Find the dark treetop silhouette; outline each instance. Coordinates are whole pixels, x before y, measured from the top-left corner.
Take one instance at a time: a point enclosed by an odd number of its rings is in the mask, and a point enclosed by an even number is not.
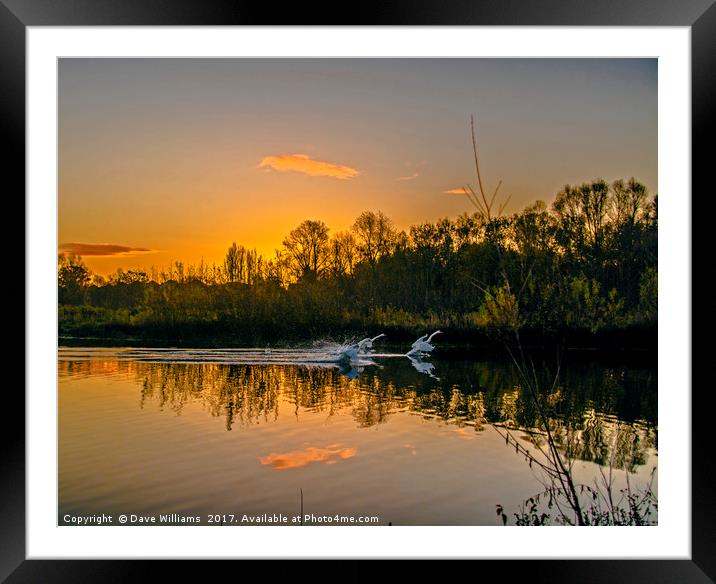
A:
[[[364,211],[349,231],[331,235],[329,227],[319,220],[305,220],[287,235],[272,259],[235,243],[228,248],[223,265],[185,265],[179,261],[164,269],[118,271],[107,279],[90,273],[79,256],[59,255],[59,330],[61,337],[81,337],[235,343],[274,342],[361,333],[377,329],[388,332],[393,340],[404,340],[430,327],[446,330],[445,340],[484,340],[486,331],[504,325],[505,306],[496,311],[494,303],[513,303],[526,339],[557,333],[576,345],[621,339],[623,344],[654,346],[656,335],[657,279],[657,200],[636,180],[608,182],[598,179],[578,186],[566,185],[558,194],[550,209],[541,200],[510,216],[487,217],[482,212],[411,226],[408,231],[398,231],[382,212]],[[508,298],[500,288],[504,280],[503,269],[512,285]]]

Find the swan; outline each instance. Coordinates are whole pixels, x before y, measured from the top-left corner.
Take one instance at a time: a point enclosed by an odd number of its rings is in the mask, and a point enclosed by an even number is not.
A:
[[[372,338],[366,338],[358,342],[342,346],[339,350],[338,355],[338,361],[355,361],[361,353],[364,354],[372,349],[372,343],[378,339],[385,336],[382,332],[380,335]]]
[[[414,355],[426,353],[430,353],[435,347],[431,343],[431,341],[435,335],[443,333],[439,330],[432,333],[429,337],[427,334],[422,336],[415,341],[412,346],[410,350],[407,354],[410,355]]]
[[[358,342],[357,344],[359,352],[364,352],[372,350],[372,346],[375,341],[380,338],[387,336],[382,333],[372,338],[366,338]]]

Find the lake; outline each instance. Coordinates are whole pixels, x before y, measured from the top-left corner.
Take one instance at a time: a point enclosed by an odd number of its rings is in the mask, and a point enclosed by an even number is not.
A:
[[[303,513],[311,524],[332,524],[334,516],[354,517],[375,525],[500,525],[495,509],[499,503],[510,517],[525,499],[543,490],[539,472],[504,438],[507,430],[529,449],[539,440],[537,413],[512,362],[499,357],[446,350],[425,360],[389,353],[362,356],[353,362],[336,361],[334,346],[313,346],[301,349],[175,349],[59,347],[58,356],[59,474],[59,525],[68,524],[65,517],[108,514],[163,518],[167,524],[183,524],[188,516],[206,523],[272,524]],[[653,364],[604,361],[567,352],[557,384],[546,372],[542,385],[554,432],[575,438],[563,443],[575,460],[574,477],[591,485],[611,463],[617,485],[625,485],[626,471],[632,486],[646,484],[657,463],[657,371]]]

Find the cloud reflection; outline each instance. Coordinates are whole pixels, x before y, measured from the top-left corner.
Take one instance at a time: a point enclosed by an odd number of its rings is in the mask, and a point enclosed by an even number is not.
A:
[[[357,448],[340,448],[339,445],[331,445],[325,448],[309,447],[303,450],[298,450],[285,453],[271,453],[266,456],[259,459],[262,465],[270,465],[275,470],[285,470],[303,467],[313,463],[322,462],[326,464],[334,464],[340,460],[354,457],[357,453]]]

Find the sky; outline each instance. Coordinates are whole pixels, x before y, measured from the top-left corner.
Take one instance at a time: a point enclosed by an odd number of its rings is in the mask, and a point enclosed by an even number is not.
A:
[[[399,228],[475,210],[464,195],[453,194],[467,184],[477,187],[470,134],[470,116],[474,114],[483,183],[490,192],[502,180],[501,194],[512,197],[505,211],[512,214],[539,199],[550,204],[562,186],[602,178],[610,181],[633,176],[657,193],[657,59],[71,59],[59,60],[59,194],[58,250],[80,254],[92,271],[106,275],[121,267],[125,269],[169,266],[172,261],[221,263],[228,246],[234,241],[270,257],[286,235],[304,219],[321,219],[335,232],[347,230],[363,210],[384,211]]]

